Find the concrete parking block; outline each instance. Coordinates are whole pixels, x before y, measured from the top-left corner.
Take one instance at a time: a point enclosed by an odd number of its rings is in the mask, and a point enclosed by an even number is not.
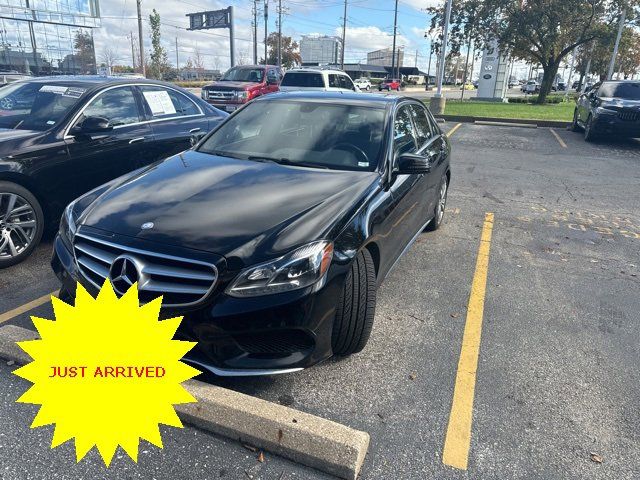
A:
[[[493,121],[475,120],[474,123],[478,125],[497,126],[517,127],[526,128],[537,128],[537,124],[527,123],[506,122],[498,121]]]
[[[185,388],[197,399],[197,403],[176,405],[176,411],[184,421],[201,429],[245,443],[345,479],[356,479],[364,461],[370,439],[369,434],[322,418],[227,389],[193,380],[184,383]],[[37,333],[14,325],[0,327],[0,357],[21,364],[28,363],[31,359],[15,342],[38,339]]]

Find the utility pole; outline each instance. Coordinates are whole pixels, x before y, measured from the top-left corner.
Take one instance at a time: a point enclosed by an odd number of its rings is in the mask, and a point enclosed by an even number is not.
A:
[[[146,77],[146,71],[144,51],[143,32],[142,26],[141,5],[141,0],[136,0],[137,6],[138,27],[139,47],[140,60],[141,70],[142,75]]]
[[[176,35],[175,40],[176,58],[176,72],[179,76],[179,59],[178,42],[178,38]]]
[[[414,67],[417,68],[418,54],[418,50],[417,48],[415,54]]]
[[[129,35],[131,44],[132,62],[132,66],[135,73],[136,67],[136,59],[134,45],[134,39],[132,31],[131,30]]]
[[[565,98],[568,98],[569,94],[569,89],[571,85],[571,79],[573,74],[575,58],[576,56],[576,52],[575,49],[572,53],[572,57],[569,72],[569,77],[566,85],[565,86]]]
[[[258,42],[257,38],[258,34],[257,18],[258,8],[258,0],[254,0],[253,11],[252,10],[253,16],[253,61],[254,65],[258,65],[258,61],[257,46]]]
[[[626,18],[626,10],[623,10],[620,16],[619,25],[616,40],[614,46],[614,48],[608,69],[607,80],[611,80],[614,72],[615,63],[624,26]]]
[[[395,8],[394,19],[393,36],[392,57],[391,74],[392,79],[395,73],[395,61],[396,43],[397,23],[398,1],[399,0],[395,0]]]
[[[346,35],[347,13],[347,0],[344,1],[343,25],[342,32],[341,55],[341,69],[344,70],[345,50]]]
[[[446,58],[446,49],[448,37],[448,32],[451,14],[452,0],[446,0],[446,5],[442,41],[437,82],[437,92],[430,102],[431,109],[432,113],[439,114],[443,114],[446,103],[446,99],[442,94],[442,86],[444,78]]]
[[[471,45],[472,41],[470,37],[468,47],[465,64],[463,78],[461,94],[461,100],[464,100],[465,86],[466,88],[469,61],[469,57],[471,50]],[[507,82],[509,81],[508,79]]]
[[[234,6],[229,6],[229,31],[230,53],[230,67],[232,68],[236,65],[235,60],[235,47],[234,16],[235,18],[234,11]]]
[[[282,24],[282,0],[278,0],[278,33],[277,56],[277,63],[278,67],[281,67],[282,63]]]
[[[267,65],[267,49],[268,27],[268,0],[264,0],[264,26],[265,30],[264,35],[264,64]]]

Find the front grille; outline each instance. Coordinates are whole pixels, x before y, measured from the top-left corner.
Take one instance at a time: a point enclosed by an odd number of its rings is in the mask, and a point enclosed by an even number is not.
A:
[[[213,264],[136,249],[120,245],[78,233],[74,240],[74,252],[77,265],[84,278],[97,288],[101,288],[106,279],[110,278],[117,293],[122,295],[127,288],[129,283],[138,282],[139,297],[140,303],[146,303],[162,295],[164,307],[188,306],[202,302],[214,288],[218,275],[217,268]],[[115,281],[110,275],[111,266],[119,259],[118,267],[126,259],[130,267],[126,282],[118,280],[119,270],[114,272]]]
[[[233,99],[235,94],[234,91],[211,90],[207,90],[207,99],[212,100],[231,100]]]
[[[315,345],[309,335],[299,330],[285,330],[283,331],[264,332],[253,334],[234,335],[233,338],[241,349],[249,354],[258,355],[265,355],[286,356],[294,353],[301,352],[306,353]]]
[[[621,120],[626,121],[640,121],[640,111],[618,111],[618,116]]]

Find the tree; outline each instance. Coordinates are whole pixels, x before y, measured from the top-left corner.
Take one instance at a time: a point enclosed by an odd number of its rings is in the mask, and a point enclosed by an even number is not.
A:
[[[91,33],[78,30],[75,35],[74,40],[74,50],[75,50],[73,62],[77,65],[82,73],[96,74],[96,62],[93,38]]]
[[[293,41],[292,37],[282,35],[282,66],[286,68],[291,68],[301,64],[302,60],[299,51],[299,46],[297,42]],[[273,65],[277,64],[278,33],[274,32],[267,37],[267,45],[268,49],[267,56],[267,63]],[[264,63],[264,58],[260,58],[260,63]]]
[[[196,71],[198,81],[200,77],[204,72],[205,67],[204,66],[204,59],[202,55],[198,46],[196,45],[194,52],[193,65]]]
[[[479,2],[472,0],[457,0],[458,10],[467,11],[476,7],[475,27],[470,36],[478,41],[478,45],[486,46],[493,40],[497,41],[501,51],[519,59],[540,65],[544,73],[538,103],[544,103],[556,77],[560,64],[575,48],[600,38],[603,34],[602,25],[613,25],[622,8],[633,9],[638,4],[638,0],[620,0],[613,2],[606,0],[486,0]],[[467,15],[454,15],[452,19],[452,32],[463,31]],[[453,33],[451,38],[452,48],[459,48],[461,35]],[[442,9],[437,12],[442,17]],[[473,2],[472,6],[465,5]]]
[[[169,63],[167,51],[165,49],[161,44],[161,37],[160,28],[161,24],[160,20],[160,16],[154,8],[150,17],[152,51],[150,55],[150,75],[152,78],[161,79],[171,70],[171,66]]]
[[[101,62],[107,67],[112,70],[115,64],[120,60],[120,56],[114,50],[109,47],[105,47],[102,51],[101,56]]]

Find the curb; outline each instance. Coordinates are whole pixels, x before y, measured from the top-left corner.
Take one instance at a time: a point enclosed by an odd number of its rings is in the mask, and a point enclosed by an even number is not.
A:
[[[492,122],[511,125],[511,124],[530,125],[535,125],[539,127],[545,127],[566,128],[570,123],[570,122],[547,120],[523,119],[516,119],[493,117],[482,117],[466,116],[441,114],[439,115],[435,115],[436,118],[441,118],[447,121],[469,123],[488,122]]]
[[[487,125],[512,127],[531,128],[537,128],[538,126],[537,124],[504,122],[490,121],[477,120],[473,123],[480,125]]]
[[[370,441],[369,434],[316,416],[227,389],[190,379],[182,385],[197,399],[197,403],[179,404],[174,407],[182,420],[201,429],[251,445],[344,479],[355,480],[362,466]],[[31,359],[15,342],[38,339],[36,332],[13,325],[0,327],[0,357],[21,364],[29,363]]]

